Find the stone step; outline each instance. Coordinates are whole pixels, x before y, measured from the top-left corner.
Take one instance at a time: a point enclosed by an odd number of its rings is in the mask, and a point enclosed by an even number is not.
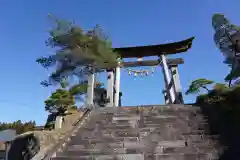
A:
[[[164,141],[156,143],[152,142],[147,142],[146,144],[139,142],[131,142],[125,141],[127,142],[106,143],[99,143],[92,145],[69,145],[66,150],[65,153],[70,154],[75,156],[78,155],[87,155],[91,154],[96,155],[105,154],[103,155],[112,154],[124,154],[147,153],[160,153],[164,154],[177,153],[181,154],[179,153],[185,154],[198,152],[209,151],[209,152],[214,151],[214,146],[212,145],[207,144],[198,146],[194,145],[186,145],[185,141]]]
[[[76,145],[69,145],[67,148],[67,150],[71,150],[75,151],[73,150],[89,149],[96,148],[100,148],[104,146],[105,148],[106,144],[104,143],[96,143],[98,144],[90,145],[82,145],[84,144]],[[124,148],[124,144],[121,142],[110,142],[112,143],[108,143],[107,146],[113,148]]]
[[[117,129],[115,128],[124,129],[133,128],[133,125],[129,123],[130,124],[116,124],[110,123],[112,124],[100,125],[99,128],[103,130],[108,129]],[[96,124],[94,125],[96,128]],[[89,126],[92,127],[93,127],[93,126]]]
[[[116,139],[117,138],[121,140],[125,138],[132,137],[139,138],[147,136],[149,136],[150,132],[151,129],[150,129],[141,131],[137,129],[134,129],[130,130],[121,130],[103,131],[87,133],[83,133],[75,134],[76,135],[71,137],[71,139],[74,141],[85,140],[94,142],[95,141],[103,140],[107,140]],[[217,139],[217,136],[211,135],[206,135],[201,132],[203,131],[187,132],[182,132],[178,130],[174,130],[162,128],[162,130],[156,129],[152,129],[153,132],[154,130],[154,135],[155,137],[166,138],[170,136],[171,136],[170,133],[175,135],[175,137],[180,137],[180,139],[185,139],[194,142],[202,141],[210,139],[215,140]]]
[[[137,114],[133,115],[129,115],[123,114],[124,115],[119,116],[121,115],[116,115],[111,119],[114,121],[123,121],[136,120],[140,120],[140,116],[135,115]]]
[[[74,156],[76,157],[69,155],[61,156],[53,158],[50,159],[53,160],[199,160],[209,160],[209,159],[213,160],[217,160],[216,156],[206,153],[191,153],[187,154],[151,154],[147,155],[141,154],[128,154],[110,155],[102,155],[92,156],[94,155],[86,156]]]
[[[75,157],[71,155],[60,156],[58,157],[52,158],[52,160],[144,160],[144,156],[140,154],[120,154],[118,155],[103,155],[91,156],[93,155],[87,156],[75,156]]]
[[[126,125],[117,125],[111,124],[109,125],[102,126],[98,127],[102,130],[112,129],[110,130],[118,129],[129,129],[134,127],[130,124]]]
[[[145,155],[144,160],[217,160],[216,156],[209,153],[192,153],[184,154],[174,153],[176,154],[172,153],[174,154],[153,154]]]
[[[215,157],[213,155],[216,151],[216,142],[215,144],[216,137],[207,134],[209,134],[206,130],[206,121],[203,116],[200,115],[199,109],[188,107],[185,108],[174,104],[172,108],[167,106],[161,108],[156,107],[136,108],[99,108],[92,111],[91,116],[84,126],[79,129],[77,133],[72,136],[70,141],[64,151],[60,153],[57,153],[55,160],[71,160],[91,159],[108,160],[113,159],[117,160],[119,159],[123,160],[124,158],[128,160],[133,159],[142,160],[196,160],[194,159],[208,160]]]
[[[139,146],[140,144],[150,140],[143,137],[114,137],[113,138],[105,139],[92,139],[88,140],[80,139],[80,138],[76,140],[70,142],[69,144],[74,145],[89,145],[104,144],[108,144],[117,143],[126,144],[126,142],[130,143],[134,145],[135,143]],[[203,139],[188,139],[178,138],[180,139],[176,139],[172,142],[177,142],[182,141],[182,144],[189,146],[193,145],[196,146],[204,146],[215,145],[216,143],[216,141],[211,140],[207,139],[201,140]],[[170,142],[172,141],[166,141],[167,139],[166,137],[164,141],[163,141],[164,139],[151,136],[150,139],[153,142],[159,142],[159,146],[160,144],[160,142]],[[169,140],[171,140],[170,137]]]
[[[118,137],[106,138],[102,138],[88,139],[88,140],[80,138],[81,137],[77,137],[73,136],[75,137],[71,137],[71,139],[69,143],[70,145],[75,144],[73,145],[77,144],[75,145],[82,144],[87,145],[101,143],[115,143],[128,141],[133,142],[137,142],[139,141],[139,137]]]
[[[185,138],[194,142],[203,141],[209,140],[213,141],[217,140],[219,136],[217,135],[212,135],[198,134],[190,134],[187,136],[185,136]],[[185,133],[184,135],[186,135]]]
[[[139,140],[141,141],[126,141],[114,142],[106,143],[108,142],[100,143],[96,143],[92,146],[97,147],[102,147],[103,145],[107,145],[114,148],[141,148],[145,147],[145,143],[143,143],[147,141],[141,140],[143,141]],[[160,146],[161,147],[167,148],[168,147],[173,147],[177,148],[182,147],[186,147],[185,141],[183,140],[176,140],[174,141],[160,141],[156,143],[154,143],[156,147]],[[69,145],[70,148],[77,149],[83,149],[87,147],[83,144],[78,144],[80,145]],[[151,141],[148,142],[151,143]]]
[[[83,156],[96,155],[94,156],[101,155],[107,155],[126,154],[139,154],[146,153],[151,154],[149,153],[156,154],[186,154],[195,153],[198,151],[203,151],[201,150],[197,150],[196,148],[190,147],[165,147],[167,148],[162,147],[158,147],[151,149],[151,147],[149,145],[148,148],[114,148],[106,147],[90,149],[79,149],[77,150],[69,149],[64,152],[64,155],[79,156]],[[212,150],[211,148],[207,148],[209,152],[210,154]],[[61,153],[57,154],[61,156],[63,154]]]
[[[114,143],[122,141],[124,139],[117,138],[119,139],[113,138],[108,138],[107,140],[107,138],[91,139],[85,140],[77,137],[75,138],[71,138],[70,144],[85,144],[85,145],[89,144],[104,143]]]
[[[163,115],[165,114],[162,115],[157,117],[156,115],[156,117],[152,116],[144,117],[140,118],[143,119],[145,122],[150,121],[155,121],[155,122],[167,120],[169,121],[172,120],[172,121],[176,120],[180,120],[191,123],[191,122],[195,122],[195,121],[204,123],[205,122],[207,121],[203,118],[199,117],[190,117],[187,115]]]
[[[162,128],[162,130],[160,129],[148,128],[147,130],[146,128],[142,130],[141,129],[119,130],[101,130],[97,132],[93,132],[89,133],[87,132],[81,133],[77,133],[70,138],[75,139],[92,140],[106,138],[106,139],[110,138],[125,137],[137,137],[146,136],[150,134],[150,132],[154,132],[154,135],[157,136],[162,136],[166,134],[171,135],[169,134],[174,134],[178,136],[178,135],[185,138],[186,139],[191,139],[194,141],[205,140],[209,139],[216,140],[218,139],[218,137],[213,135],[208,135],[204,134],[201,130],[197,131],[181,132],[183,131],[172,128]]]
[[[88,149],[80,149],[76,151],[70,150],[66,150],[64,153],[64,155],[79,156],[86,156],[95,155],[93,156],[102,155],[113,155],[122,154],[126,154],[126,149],[124,148],[108,148],[104,147],[106,148],[102,148]],[[62,154],[63,153],[59,153],[60,157]]]

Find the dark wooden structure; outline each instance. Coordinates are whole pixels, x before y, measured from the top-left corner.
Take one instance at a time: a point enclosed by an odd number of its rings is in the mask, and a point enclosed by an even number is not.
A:
[[[114,52],[115,51],[119,54],[121,58],[129,58],[140,57],[159,56],[163,54],[166,55],[180,53],[185,52],[190,48],[191,48],[194,37],[192,37],[185,40],[172,43],[155,45],[141,46],[132,47],[128,47],[114,48]]]
[[[181,58],[170,59],[166,59],[166,55],[186,52],[187,50],[191,48],[194,37],[193,37],[180,41],[172,43],[155,45],[141,46],[130,47],[114,48],[114,51],[118,53],[119,57],[119,58],[123,59],[128,58],[138,58],[138,62],[137,61],[131,62],[124,62],[119,63],[117,68],[121,67],[130,68],[128,67],[149,66],[154,66],[161,65],[163,69],[163,73],[165,82],[165,86],[166,90],[165,97],[168,97],[169,100],[164,99],[166,103],[183,103],[183,100],[181,92],[181,87],[178,72],[177,66],[184,63],[184,60]],[[151,56],[159,56],[158,60],[148,60],[142,61],[142,59],[139,59],[140,58],[146,57],[150,57]],[[114,85],[116,89],[119,90],[120,80],[117,80],[117,84]],[[115,70],[116,77],[120,77],[120,70],[118,69],[119,70]],[[112,95],[112,91],[111,93],[109,90],[108,95]],[[109,86],[111,89],[110,81],[112,80],[109,80]],[[115,83],[116,83],[116,79],[115,78]],[[116,104],[117,107],[117,101],[115,104]]]

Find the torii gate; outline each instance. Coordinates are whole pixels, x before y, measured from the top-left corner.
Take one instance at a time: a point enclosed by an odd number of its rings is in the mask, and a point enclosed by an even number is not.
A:
[[[138,58],[139,61],[132,62],[122,62],[118,61],[118,66],[114,69],[110,69],[106,70],[108,74],[107,75],[107,96],[110,100],[107,106],[113,106],[118,107],[119,105],[120,79],[120,69],[123,67],[151,66],[155,66],[159,64],[162,68],[162,71],[164,76],[165,88],[163,92],[165,99],[165,103],[178,103],[182,104],[184,103],[182,95],[178,69],[178,65],[184,63],[184,60],[182,58],[170,59],[166,59],[166,55],[186,52],[187,50],[191,48],[194,37],[181,41],[172,43],[155,45],[143,46],[132,47],[116,48],[113,49],[120,55],[119,59],[130,58]],[[93,105],[94,87],[94,74],[88,76],[87,105]],[[159,58],[158,60],[154,60],[140,61],[139,60],[144,57],[148,57],[151,56],[158,56]]]

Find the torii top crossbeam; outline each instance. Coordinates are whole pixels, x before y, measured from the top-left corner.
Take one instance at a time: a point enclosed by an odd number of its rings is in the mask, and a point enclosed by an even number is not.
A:
[[[194,37],[192,37],[190,38],[185,40],[172,43],[162,44],[156,45],[140,46],[130,47],[114,48],[114,52],[115,51],[119,54],[121,58],[138,58],[152,56],[159,56],[164,54],[164,55],[180,53],[185,52],[190,48],[191,48]]]

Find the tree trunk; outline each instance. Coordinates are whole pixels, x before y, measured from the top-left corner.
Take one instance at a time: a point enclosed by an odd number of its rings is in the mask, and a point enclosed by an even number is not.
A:
[[[209,91],[209,90],[206,86],[202,86],[202,88],[206,90],[208,93]]]

